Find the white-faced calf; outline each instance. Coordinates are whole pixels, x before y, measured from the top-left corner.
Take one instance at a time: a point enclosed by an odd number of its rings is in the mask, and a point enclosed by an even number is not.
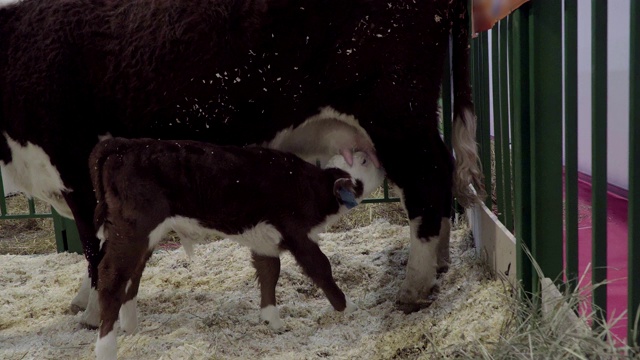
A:
[[[353,165],[349,167],[341,155],[335,155],[323,170],[289,153],[256,147],[245,148],[220,146],[190,141],[169,141],[113,138],[99,143],[92,151],[89,162],[92,180],[98,202],[95,213],[95,224],[105,255],[99,267],[100,330],[96,349],[97,358],[116,358],[116,321],[120,317],[120,326],[127,332],[133,332],[137,326],[136,297],[143,269],[153,250],[171,229],[180,236],[187,253],[192,253],[190,239],[209,233],[222,235],[250,248],[261,291],[261,316],[274,330],[283,327],[276,306],[275,290],[280,271],[280,251],[289,250],[304,271],[323,291],[335,310],[350,312],[357,308],[345,296],[333,279],[329,261],[318,246],[316,235],[329,223],[381,184],[385,173],[374,166],[364,153],[355,153]]]

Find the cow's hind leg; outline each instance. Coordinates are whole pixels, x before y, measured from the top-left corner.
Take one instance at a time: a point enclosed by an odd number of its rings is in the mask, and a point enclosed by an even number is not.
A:
[[[260,284],[261,298],[261,318],[268,323],[271,328],[275,330],[280,330],[283,326],[276,304],[276,287],[280,272],[280,261],[279,257],[263,256],[252,252],[252,263],[256,270],[256,276]]]
[[[311,278],[316,285],[322,289],[331,304],[335,310],[350,313],[356,310],[357,306],[347,298],[334,281],[330,263],[327,257],[320,249],[317,244],[306,237],[305,241],[292,241],[293,245],[289,249],[306,274]]]
[[[389,159],[390,166],[385,166],[388,174],[402,192],[403,204],[408,214],[410,222],[410,246],[405,279],[398,293],[397,301],[399,308],[406,312],[416,311],[432,303],[430,296],[436,287],[436,274],[448,270],[449,258],[449,237],[450,233],[449,218],[451,210],[452,192],[452,171],[453,165],[451,155],[438,135],[425,137],[411,147],[401,148],[402,154],[411,154],[415,158],[412,162],[416,166],[409,166]]]

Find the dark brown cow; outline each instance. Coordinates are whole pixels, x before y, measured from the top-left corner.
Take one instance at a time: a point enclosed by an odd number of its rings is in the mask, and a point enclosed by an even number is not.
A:
[[[341,155],[334,156],[323,169],[304,161],[292,154],[258,147],[242,148],[189,141],[168,141],[145,139],[130,140],[115,138],[100,142],[90,155],[89,165],[97,200],[95,222],[105,255],[99,267],[100,332],[96,348],[97,359],[116,359],[116,330],[114,326],[119,314],[121,327],[130,334],[137,327],[136,298],[143,270],[156,245],[172,230],[177,232],[188,253],[192,252],[190,242],[207,233],[220,234],[250,248],[261,289],[261,316],[275,331],[283,327],[276,306],[275,290],[280,270],[279,253],[284,250],[290,251],[304,271],[323,291],[336,311],[352,312],[356,307],[334,282],[329,261],[317,245],[317,234],[382,183],[385,173],[373,164],[365,153],[358,152],[353,155],[353,165],[349,166]]]

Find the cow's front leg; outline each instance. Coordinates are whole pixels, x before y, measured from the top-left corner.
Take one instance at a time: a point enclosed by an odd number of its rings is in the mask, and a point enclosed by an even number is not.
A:
[[[90,328],[96,328],[99,324],[99,309],[97,289],[98,273],[97,269],[102,257],[99,240],[96,236],[96,232],[93,223],[93,216],[95,205],[95,198],[92,191],[87,188],[83,191],[82,187],[78,186],[70,193],[65,194],[65,198],[73,214],[83,248],[84,255],[88,262],[88,270],[87,277],[83,281],[79,292],[73,300],[70,307],[71,311],[75,311],[84,307],[85,309],[80,322]]]

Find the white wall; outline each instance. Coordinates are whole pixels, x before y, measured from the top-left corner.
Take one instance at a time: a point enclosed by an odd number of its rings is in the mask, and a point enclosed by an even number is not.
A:
[[[630,22],[629,13],[631,0],[617,0],[608,2],[608,116],[608,183],[628,190],[629,94],[629,45]],[[591,18],[591,0],[579,0],[578,5],[578,165],[579,171],[588,175],[592,175],[591,158]],[[493,136],[493,103],[491,99],[490,109],[491,133]],[[489,92],[492,100],[493,90],[491,81]],[[492,80],[492,68],[490,60],[489,76]],[[491,52],[491,40],[489,40],[489,51]]]
[[[630,0],[608,1],[608,80],[607,84],[608,98],[607,120],[608,144],[608,179],[611,184],[628,189],[629,96],[629,66]],[[591,163],[591,17],[591,0],[579,0],[578,5],[578,138],[579,145],[578,166],[580,171],[590,175],[592,170]]]

